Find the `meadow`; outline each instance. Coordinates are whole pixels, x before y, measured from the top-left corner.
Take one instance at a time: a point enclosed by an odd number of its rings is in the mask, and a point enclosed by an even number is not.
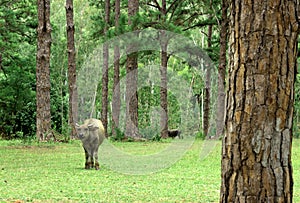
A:
[[[18,140],[10,141],[0,140],[0,202],[165,202],[219,202],[220,177],[221,141],[217,141],[216,146],[208,153],[201,155],[202,151],[210,144],[204,141],[196,140],[178,161],[171,165],[153,173],[141,174],[126,174],[102,165],[101,170],[84,170],[84,154],[80,142],[76,141],[72,141],[69,143],[38,143],[34,142],[30,143]],[[170,142],[145,142],[141,143],[127,142],[123,143],[117,142],[113,143],[118,150],[137,156],[146,156],[150,154],[157,154],[170,145]],[[293,163],[294,185],[294,202],[300,202],[300,140],[294,139],[293,144],[293,152],[292,159]]]

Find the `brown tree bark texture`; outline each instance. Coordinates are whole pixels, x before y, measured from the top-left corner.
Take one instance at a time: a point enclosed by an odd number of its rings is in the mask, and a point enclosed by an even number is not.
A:
[[[160,71],[161,79],[160,94],[161,116],[160,121],[161,133],[161,137],[163,138],[167,138],[168,136],[168,102],[167,95],[168,95],[167,91],[168,81],[167,75],[168,57],[167,52],[168,40],[164,41],[166,42],[161,42],[161,62]],[[165,32],[163,31],[161,31],[162,39],[166,38],[165,36]]]
[[[168,94],[168,90],[167,92],[168,86],[167,70],[168,64],[168,55],[167,51],[168,47],[168,43],[169,39],[167,39],[166,35],[167,34],[163,31],[160,32],[161,58],[160,74],[161,78],[160,94],[161,116],[160,121],[161,133],[161,137],[163,138],[167,138],[168,136],[168,98],[167,100]],[[164,23],[166,20],[167,8],[167,4],[166,0],[162,0],[162,6],[160,11],[161,13],[161,19]]]
[[[210,67],[208,67],[206,68],[205,77],[205,90],[204,101],[204,105],[203,128],[203,132],[206,138],[208,136],[210,123],[209,121],[210,119],[210,113],[211,89],[211,72]],[[208,39],[208,48],[211,48],[212,34],[213,25],[209,25],[208,28],[208,35],[207,33]]]
[[[133,137],[134,138],[139,137],[138,130],[138,96],[137,92],[138,78],[138,70],[137,72],[138,66],[138,54],[136,53],[135,53],[128,54],[126,64],[126,120],[126,124],[125,135],[129,137]],[[134,31],[136,28],[132,19],[132,17],[133,17],[137,14],[139,6],[139,1],[137,0],[128,0],[128,17],[129,15],[128,24],[132,26]],[[129,53],[131,49],[134,49],[134,43],[132,43],[128,49]]]
[[[227,15],[228,7],[228,0],[222,0],[222,17],[220,31],[220,53],[219,57],[218,76],[218,84],[217,107],[216,128],[216,139],[221,138],[219,137],[223,136],[224,130],[225,118],[224,120],[225,110],[225,83],[226,67],[227,63],[226,56],[227,37],[228,29],[228,19]]]
[[[138,81],[137,58],[137,53],[132,53],[134,54],[131,54],[127,57],[126,68],[127,73],[126,78],[126,109],[126,126],[125,135],[128,137],[132,137],[134,138],[139,137],[138,130],[138,97],[137,90],[138,92],[137,85]]]
[[[49,138],[51,135],[51,123],[50,100],[50,90],[51,86],[50,79],[50,62],[51,40],[51,35],[50,12],[50,0],[38,0],[38,17],[37,38],[38,36],[36,62],[37,63],[36,70],[36,103],[37,107],[36,124],[36,135],[38,140],[42,141]]]
[[[236,0],[231,2],[229,46],[229,83],[226,108],[227,112],[225,124],[226,132],[223,140],[222,157],[222,178],[220,202],[292,202],[292,192],[293,185],[291,159],[292,129],[293,117],[294,84],[296,71],[297,41],[298,31],[298,20],[296,14],[297,1],[279,1],[275,0],[257,1],[240,1]]]
[[[66,0],[66,10],[67,32],[67,40],[68,62],[68,72],[69,94],[69,124],[71,127],[71,138],[74,138],[76,135],[75,123],[77,122],[78,106],[78,99],[76,83],[76,57],[75,44],[74,35],[75,29],[73,17],[73,0]]]
[[[120,83],[119,85],[120,79],[120,63],[119,65],[120,59],[120,49],[118,45],[115,45],[114,48],[114,75],[113,84],[112,113],[112,135],[115,136],[117,135],[117,131],[116,130],[119,126],[120,108],[121,104],[120,97]],[[115,27],[117,31],[119,27],[120,11],[120,0],[116,0],[115,3]]]
[[[106,42],[103,46],[103,59],[102,78],[102,105],[101,118],[102,124],[103,122],[105,136],[108,137],[107,131],[108,121],[107,114],[108,116],[108,86],[109,78],[108,74],[109,62],[109,52],[108,45]],[[110,17],[110,0],[105,0],[105,19],[104,34],[106,35],[108,30],[108,26]]]

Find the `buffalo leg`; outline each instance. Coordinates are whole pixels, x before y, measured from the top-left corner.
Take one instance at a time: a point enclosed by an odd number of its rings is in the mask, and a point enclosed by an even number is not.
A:
[[[91,163],[90,165],[92,169],[94,167],[94,163],[93,152],[91,152],[91,157],[90,155],[91,160],[90,164]]]
[[[95,160],[95,169],[98,170],[99,170],[99,166],[98,157],[98,149],[96,149],[93,154],[93,156]]]
[[[85,165],[85,169],[89,169],[90,167],[89,158],[89,154],[86,149],[84,149],[85,151],[85,156],[86,160]]]

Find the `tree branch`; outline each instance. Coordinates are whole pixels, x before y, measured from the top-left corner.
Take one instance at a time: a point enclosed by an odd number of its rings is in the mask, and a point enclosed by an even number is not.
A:
[[[154,2],[159,10],[160,12],[162,8],[160,6],[157,0],[154,0]]]
[[[169,5],[169,9],[168,7],[166,13],[170,13],[168,12],[173,8],[171,7],[175,6],[175,4],[179,1],[179,2],[175,8],[176,9],[173,9],[172,15],[177,8],[181,1],[182,3],[183,0],[174,0],[170,6]]]
[[[160,9],[160,7],[156,5],[150,4],[152,3],[147,3],[146,5],[153,7],[157,9]]]
[[[195,24],[191,26],[184,29],[182,30],[184,31],[188,31],[186,30],[192,29],[196,27],[201,27],[209,25],[218,25],[218,24],[217,20],[212,20],[214,21],[202,21]]]

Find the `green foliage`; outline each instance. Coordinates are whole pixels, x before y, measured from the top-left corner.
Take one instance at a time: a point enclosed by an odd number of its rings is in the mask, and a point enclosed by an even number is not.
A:
[[[294,115],[293,132],[293,136],[297,138],[299,138],[300,136],[300,74],[298,74],[296,78],[295,89],[295,99],[294,110],[295,108]],[[299,70],[299,67],[298,68]]]
[[[162,139],[160,135],[158,134],[157,134],[152,137],[152,141],[160,141]]]
[[[0,83],[0,136],[10,139],[13,138],[21,138],[34,135],[35,127],[35,57],[34,53],[36,48],[35,35],[36,37],[35,30],[37,24],[36,19],[36,4],[32,1],[2,1],[0,4]]]
[[[148,2],[141,1],[139,13],[133,19],[133,27],[128,26],[127,1],[121,1],[121,12],[118,30],[114,26],[114,2],[111,2],[111,15],[107,36],[103,36],[104,22],[104,0],[98,1],[88,0],[79,0],[74,2],[75,37],[76,51],[76,64],[78,72],[83,68],[85,63],[93,52],[95,47],[108,39],[130,31],[134,28],[142,29],[151,27],[158,29],[164,29],[190,37],[207,52],[212,60],[217,64],[219,49],[219,35],[217,27],[220,16],[220,1],[214,1],[211,10],[209,1],[167,1],[168,14],[163,17],[161,11],[152,1]],[[7,138],[27,138],[35,135],[35,116],[36,112],[35,95],[35,65],[37,14],[36,1],[30,0],[0,1],[0,124],[0,136]],[[51,51],[51,103],[52,127],[57,133],[67,137],[70,131],[68,124],[68,98],[67,67],[65,0],[56,0],[51,3],[52,44]],[[150,139],[157,134],[159,127],[159,117],[160,95],[158,86],[153,86],[149,86],[139,89],[139,126],[143,136]],[[197,102],[201,102],[201,97],[204,86],[203,74],[178,58],[171,56],[169,60],[169,68],[189,84],[195,97],[186,103],[196,108]],[[170,91],[168,96],[169,118],[169,128],[180,128],[181,123],[180,116],[182,109],[174,93]],[[298,73],[295,88],[295,100],[294,137],[300,137],[300,78]],[[139,68],[143,68],[151,61],[160,64],[160,53],[151,51],[139,52]],[[213,31],[212,48],[206,50],[207,42],[207,24],[214,24]],[[101,112],[101,85],[98,85],[98,94],[96,104],[96,114]],[[112,101],[113,71],[110,67],[109,76],[109,101]],[[125,56],[121,60],[121,78],[125,75]],[[188,128],[198,129],[193,123]],[[87,85],[89,81],[78,85]]]
[[[197,132],[195,138],[198,139],[204,140],[205,138],[205,136],[203,132]]]
[[[116,136],[112,137],[114,136],[110,136],[110,140],[115,141],[120,141],[124,140],[125,136],[124,132],[118,128],[114,129],[116,130]]]

